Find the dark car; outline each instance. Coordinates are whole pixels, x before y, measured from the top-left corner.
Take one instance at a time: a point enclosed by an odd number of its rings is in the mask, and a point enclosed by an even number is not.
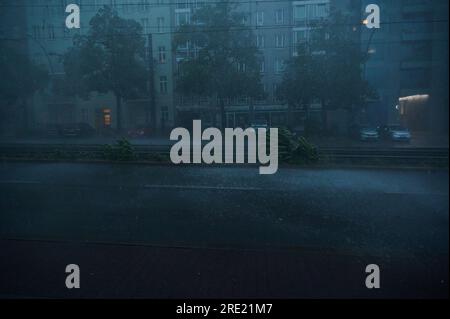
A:
[[[378,128],[378,131],[381,137],[385,139],[397,142],[410,142],[411,138],[411,134],[409,130],[406,128],[400,125],[385,125]]]
[[[89,137],[94,135],[95,133],[95,129],[88,124],[86,123],[76,123],[72,124],[66,124],[61,127],[60,131],[60,135],[66,137]]]
[[[362,141],[378,141],[379,139],[379,133],[376,128],[368,127],[362,127],[359,129],[358,136],[359,140]]]

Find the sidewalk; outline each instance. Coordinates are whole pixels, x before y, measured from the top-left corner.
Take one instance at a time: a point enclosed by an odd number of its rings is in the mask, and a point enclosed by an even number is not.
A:
[[[160,298],[406,298],[448,298],[448,256],[430,258],[426,264],[410,259],[397,259],[381,260],[377,258],[337,255],[315,251],[291,250],[241,250],[155,247],[145,246],[5,240],[0,240],[0,296],[8,298]],[[365,267],[373,262],[381,267],[381,290],[370,290],[365,287]],[[65,266],[73,263],[79,265],[81,272],[81,289],[68,290],[65,286]]]

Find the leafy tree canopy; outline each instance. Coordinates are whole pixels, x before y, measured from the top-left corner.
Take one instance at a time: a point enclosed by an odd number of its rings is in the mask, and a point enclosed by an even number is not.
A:
[[[134,97],[145,92],[146,84],[148,75],[146,71],[145,60],[145,40],[142,34],[142,27],[138,22],[121,18],[111,7],[105,6],[91,19],[89,33],[85,36],[77,36],[74,40],[74,45],[66,54],[64,58],[64,65],[66,73],[74,89],[73,93],[86,94],[93,91],[104,93],[111,91],[124,98]]]
[[[331,17],[313,26],[310,39],[298,46],[296,55],[289,61],[287,71],[278,92],[279,97],[283,99],[291,106],[306,106],[314,100],[320,101],[324,112],[330,109],[345,109],[353,111],[365,105],[367,99],[376,95],[364,78],[363,67],[367,59],[367,54],[361,51],[358,30],[351,18],[337,11],[331,13]]]
[[[179,49],[189,45],[189,54],[181,63],[177,86],[178,91],[186,95],[216,96],[221,99],[241,96],[258,97],[263,94],[261,85],[260,64],[261,58],[255,44],[255,38],[251,29],[244,24],[244,16],[234,11],[236,6],[227,1],[222,1],[215,4],[206,5],[196,11],[192,18],[191,23],[182,26],[178,29],[174,40],[175,48]]]
[[[145,39],[142,33],[142,27],[137,21],[121,18],[110,6],[105,6],[90,20],[90,28],[87,36],[77,36],[74,40],[74,46],[64,55],[64,66],[66,74],[66,85],[67,93],[87,98],[91,92],[107,93],[112,92],[116,96],[118,113],[117,118],[119,131],[121,127],[121,100],[139,97],[147,94],[149,74],[145,62]]]

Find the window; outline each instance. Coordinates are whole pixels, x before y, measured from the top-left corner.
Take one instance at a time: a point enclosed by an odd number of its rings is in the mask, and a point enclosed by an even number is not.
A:
[[[148,33],[149,29],[149,22],[148,18],[144,18],[142,19],[141,20],[141,24],[143,29],[143,33]]]
[[[164,17],[158,17],[157,20],[157,32],[160,33],[164,32],[164,27],[165,21]]]
[[[164,124],[168,121],[169,115],[168,107],[166,106],[162,106],[161,109],[161,122]]]
[[[168,81],[166,76],[161,76],[160,79],[160,93],[163,94],[167,94],[168,90]]]
[[[146,11],[148,11],[150,8],[149,0],[141,0],[141,10]]]
[[[266,61],[262,60],[260,62],[260,73],[265,73],[266,69],[265,71],[265,62]]]
[[[283,73],[285,70],[285,63],[283,59],[276,59],[275,64],[275,69],[276,73]]]
[[[51,39],[55,39],[55,29],[53,25],[51,23],[50,26],[49,24],[47,28],[48,32],[48,38]]]
[[[240,22],[244,25],[248,25],[249,23],[249,13],[244,13],[242,17],[242,22]]]
[[[265,44],[265,39],[264,35],[257,35],[256,38],[256,44],[257,48],[264,48]]]
[[[282,9],[280,9],[275,11],[275,23],[278,24],[283,24],[284,22],[284,10]]]
[[[273,91],[272,93],[273,99],[276,103],[278,100],[278,93],[279,85],[276,83],[274,83],[273,86]]]
[[[301,6],[296,6],[294,10],[294,20],[298,21],[299,20],[305,20],[306,18],[306,6],[304,5],[299,5]]]
[[[111,127],[112,123],[111,110],[109,109],[103,109],[103,123],[104,127]]]
[[[294,31],[294,39],[293,39],[295,44],[297,44],[305,42],[307,39],[307,30],[296,30],[298,31]]]
[[[286,45],[286,35],[282,34],[278,34],[275,36],[275,40],[276,48],[284,48]]]
[[[184,12],[177,12],[176,15],[176,26],[180,26],[185,25],[190,23],[190,12],[188,11]]]
[[[257,20],[256,22],[257,26],[263,26],[264,24],[264,12],[260,12],[262,11],[258,12],[257,13],[256,18],[257,16]]]
[[[237,65],[237,71],[240,72],[246,72],[246,64],[244,63],[238,62]]]
[[[323,18],[328,16],[328,11],[327,4],[319,4],[318,6],[317,4],[317,9],[316,16],[320,18]]]
[[[166,50],[165,46],[160,46],[158,50],[159,51],[158,53],[158,57],[159,63],[166,63]]]

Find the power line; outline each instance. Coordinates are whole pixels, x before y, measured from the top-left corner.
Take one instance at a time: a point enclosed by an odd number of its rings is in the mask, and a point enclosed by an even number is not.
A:
[[[250,31],[257,35],[258,35],[258,31],[289,29],[293,31],[298,31],[291,29],[300,28],[306,28],[306,30],[313,30],[318,27],[313,25],[305,26],[301,26],[294,24],[286,24],[283,25],[249,26],[232,27],[222,28],[221,26],[213,27],[205,27],[208,29],[200,30],[196,29],[194,30],[172,30],[178,27],[147,26],[146,29],[155,29],[155,32],[143,32],[139,35],[122,33],[106,34],[106,36],[127,36],[134,37],[153,35],[170,35],[183,34],[206,33],[235,32]],[[384,22],[383,25],[408,24],[420,24],[443,23],[448,23],[449,20],[440,19],[442,20],[410,21],[396,21]],[[359,23],[345,23],[327,23],[326,26],[345,27],[364,27]],[[44,32],[51,32],[51,30],[67,30],[70,32],[65,26],[56,26],[52,24],[48,24],[44,26]],[[57,39],[65,39],[66,37],[53,36],[55,37],[43,37],[41,38],[50,40]],[[83,33],[79,32],[82,30],[76,29],[77,33],[80,35],[88,35],[88,32]],[[0,28],[4,34],[7,30],[12,28]],[[168,29],[173,29],[169,31],[157,31],[163,29]],[[42,27],[39,25],[33,25],[33,27]]]
[[[92,2],[91,3],[81,0],[75,0],[72,2],[82,7],[103,7],[104,5],[108,5],[112,7],[136,6],[149,7],[159,7],[178,6],[182,6],[182,8],[191,7],[198,8],[204,5],[226,4],[227,3],[232,5],[247,4],[252,4],[257,6],[272,3],[285,3],[290,4],[295,1],[289,0],[244,0],[216,1],[212,0],[208,1],[191,1],[193,2],[185,1],[169,1],[165,3],[159,3],[156,1],[143,1],[122,3],[118,4],[119,3],[112,4],[111,1],[104,1],[109,3],[100,4]],[[43,8],[50,7],[64,8],[65,6],[58,4],[37,4],[1,5],[0,3],[0,7],[19,7],[17,8],[26,7],[38,7],[36,8],[45,7]]]
[[[257,25],[244,25],[237,27],[229,26],[214,26],[216,27],[207,26],[208,29],[201,31],[204,32],[211,32],[251,30],[253,31],[262,30],[268,30],[288,28],[311,28],[309,29],[317,28],[318,25],[311,23],[309,24],[267,24],[259,26]],[[434,20],[415,20],[411,21],[405,20],[390,21],[380,22],[381,25],[413,24],[423,24],[444,23],[448,23],[449,19],[438,19]],[[355,27],[362,26],[361,20],[358,20],[353,23],[334,23],[326,22],[325,26],[348,27]],[[52,26],[53,29],[67,29],[66,25],[55,25],[51,23],[46,23],[47,26]],[[147,25],[146,28],[153,29],[167,29],[168,27],[163,27],[156,25]],[[193,31],[170,31],[170,33],[189,33],[198,32],[198,30]],[[2,27],[0,30],[15,29],[17,27]],[[168,31],[158,32],[156,33],[167,33]],[[179,28],[180,26],[171,27],[172,28]],[[134,20],[138,23],[140,21]],[[64,20],[61,24],[64,24]]]

